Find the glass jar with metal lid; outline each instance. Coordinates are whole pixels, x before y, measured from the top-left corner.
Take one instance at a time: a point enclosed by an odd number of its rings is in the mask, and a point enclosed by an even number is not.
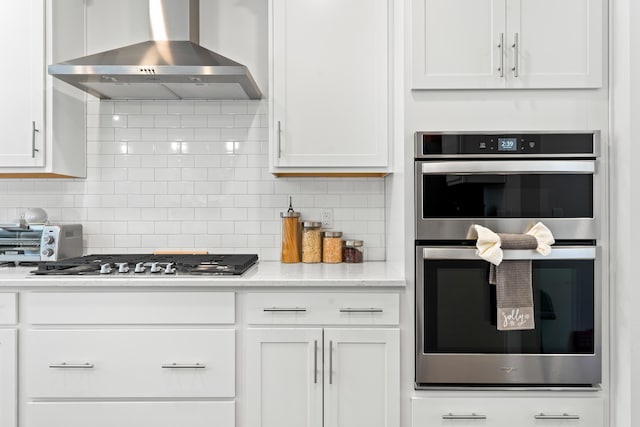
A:
[[[362,250],[363,242],[362,240],[345,240],[343,245],[342,252],[343,262],[348,263],[363,263],[363,254]]]
[[[322,255],[322,263],[338,263],[342,262],[342,232],[330,231],[325,231],[323,236]]]
[[[321,255],[322,253],[322,241],[321,222],[311,221],[304,221],[301,241],[302,241],[302,263],[318,263],[322,261]]]

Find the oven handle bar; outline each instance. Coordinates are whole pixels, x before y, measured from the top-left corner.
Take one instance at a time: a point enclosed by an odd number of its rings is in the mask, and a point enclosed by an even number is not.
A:
[[[440,174],[444,173],[461,174],[522,174],[526,173],[537,174],[595,174],[595,161],[591,160],[557,161],[483,161],[472,162],[452,161],[422,162],[421,167],[422,174]]]
[[[579,259],[594,260],[596,257],[596,247],[592,246],[577,246],[573,247],[560,247],[552,248],[551,252],[546,257],[533,250],[503,250],[503,260],[572,260]],[[442,247],[423,247],[423,259],[469,260],[482,260],[477,254],[476,249],[468,248]]]

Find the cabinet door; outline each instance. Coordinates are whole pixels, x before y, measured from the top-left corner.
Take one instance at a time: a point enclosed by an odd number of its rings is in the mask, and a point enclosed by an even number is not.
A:
[[[412,89],[453,89],[476,88],[500,88],[505,86],[504,53],[506,36],[505,31],[505,0],[413,0],[413,23],[412,36],[413,44]]]
[[[392,0],[331,0],[327,1],[305,0],[271,0],[272,70],[271,96],[273,101],[271,155],[274,168],[307,167],[326,168],[376,168],[383,170],[388,165],[389,111],[389,11]]]
[[[602,73],[603,7],[602,0],[564,0],[559,2],[552,0],[520,0],[507,2],[507,28],[508,34],[507,47],[509,87],[520,88],[579,88],[602,87]]]
[[[16,330],[0,330],[0,426],[7,427],[16,427],[17,392],[17,364],[16,360],[17,348],[17,335]]]
[[[390,427],[398,426],[400,421],[399,409],[400,397],[399,329],[325,329],[324,343],[325,395],[325,427],[349,426]]]
[[[0,1],[0,26],[2,33],[0,40],[0,50],[3,56],[3,65],[0,69],[0,91],[2,98],[0,105],[0,127],[2,134],[0,141],[0,167],[8,166],[21,167],[44,165],[44,82],[45,76],[44,51],[44,0],[29,0],[25,1]]]
[[[246,373],[247,389],[247,409],[248,425],[254,427],[322,427],[322,329],[249,329],[247,333]]]

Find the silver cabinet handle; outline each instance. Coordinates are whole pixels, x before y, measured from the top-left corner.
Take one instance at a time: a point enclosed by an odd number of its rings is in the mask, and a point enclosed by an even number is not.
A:
[[[266,307],[262,309],[265,312],[306,312],[307,310],[306,308],[298,307],[293,307],[289,308],[283,307]]]
[[[519,51],[519,33],[515,33],[514,36],[514,44],[513,42],[512,47],[514,50],[514,66],[512,67],[512,71],[514,71],[514,77],[519,77],[519,63],[518,59]]]
[[[36,122],[32,120],[32,158],[35,158],[36,154],[39,150],[36,147],[36,135],[39,131],[40,130],[36,128]]]
[[[318,349],[318,341],[314,339],[314,384],[317,384],[318,376],[318,363],[317,365],[318,359],[317,355]]]
[[[500,47],[500,65],[498,70],[500,71],[500,77],[504,77],[504,33],[500,33],[500,40],[498,46],[499,49]]]
[[[329,342],[329,383],[331,386],[332,382],[333,362],[333,355],[332,357],[333,349],[333,343],[331,339]]]
[[[487,416],[485,415],[473,413],[469,414],[459,414],[447,413],[449,414],[442,415],[442,419],[447,420],[482,420],[487,419]]]
[[[202,369],[207,368],[205,364],[198,363],[192,364],[184,364],[173,363],[169,364],[164,364],[160,366],[164,369]]]
[[[380,308],[355,308],[347,307],[345,308],[341,308],[340,307],[339,312],[344,313],[382,313],[384,309]]]
[[[281,150],[281,121],[277,121],[277,148],[278,158],[281,158],[282,151]]]
[[[577,415],[571,415],[567,413],[553,415],[541,413],[539,414],[534,415],[534,418],[540,420],[579,420],[581,416]]]
[[[51,364],[50,363],[49,368],[54,368],[75,369],[89,369],[94,368],[94,364],[88,363],[78,364],[74,364],[63,362],[61,363],[55,364]]]

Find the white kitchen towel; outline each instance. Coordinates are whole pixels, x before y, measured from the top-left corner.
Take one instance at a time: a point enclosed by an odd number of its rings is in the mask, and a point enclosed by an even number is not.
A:
[[[478,256],[484,259],[494,265],[500,265],[503,258],[502,246],[502,241],[499,234],[494,232],[488,228],[476,224],[473,226],[477,235],[476,247]],[[524,235],[535,237],[537,244],[535,250],[542,255],[546,256],[550,253],[551,247],[555,242],[551,232],[542,222],[538,222],[527,230]],[[519,235],[509,235],[512,236],[521,236]]]

